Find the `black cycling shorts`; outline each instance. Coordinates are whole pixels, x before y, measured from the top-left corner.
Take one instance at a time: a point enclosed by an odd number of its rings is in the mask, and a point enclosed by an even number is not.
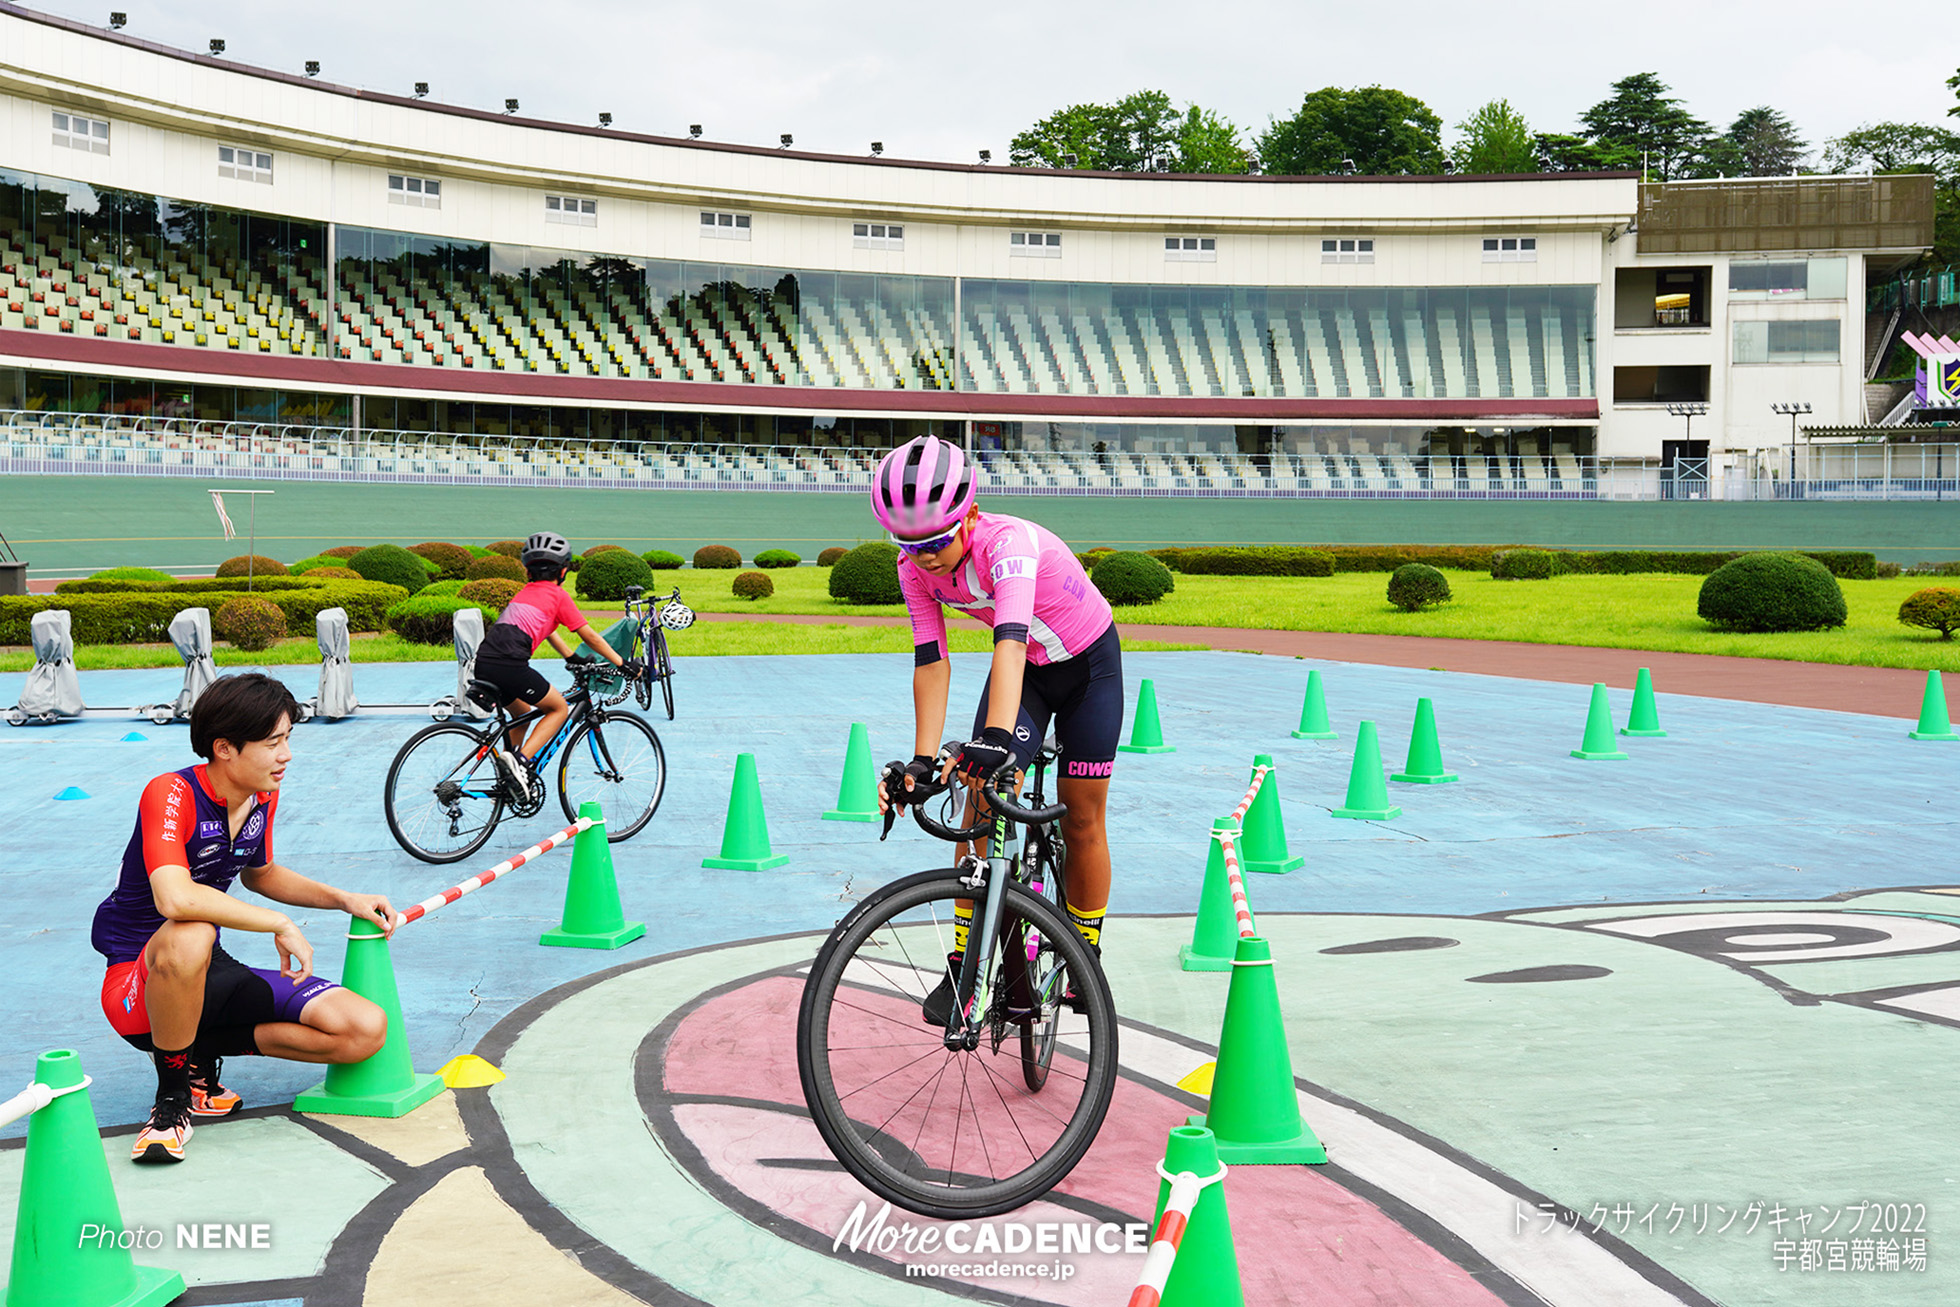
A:
[[[237,1056],[258,1052],[253,1034],[257,1025],[274,1022],[299,1022],[305,1006],[315,997],[339,986],[334,981],[315,975],[300,983],[271,969],[251,968],[228,953],[222,946],[214,946],[206,973],[203,1007],[195,1037],[196,1044],[221,1056]],[[126,1041],[141,1051],[155,1051],[151,1033],[123,1034]]]
[[[503,707],[520,700],[534,707],[538,706],[553,688],[548,679],[527,660],[520,661],[497,658],[485,658],[480,652],[474,667],[474,677],[496,686]]]
[[[1025,668],[1021,704],[1012,744],[1017,766],[1024,769],[1040,747],[1052,720],[1059,747],[1059,776],[1066,778],[1109,778],[1123,725],[1124,693],[1119,635],[1113,622],[1085,651],[1061,663],[1030,664]],[[989,685],[981,694],[972,734],[977,739],[988,718]]]

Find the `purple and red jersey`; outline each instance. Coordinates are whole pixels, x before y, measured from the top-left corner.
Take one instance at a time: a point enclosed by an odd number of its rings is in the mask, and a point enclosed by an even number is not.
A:
[[[913,628],[917,665],[928,665],[948,656],[943,605],[959,610],[993,627],[995,641],[1026,641],[1031,665],[1061,663],[1087,650],[1109,627],[1113,618],[1109,604],[1091,582],[1076,556],[1061,539],[1037,524],[1010,516],[982,513],[970,534],[966,555],[951,576],[933,577],[902,556],[897,570]]]
[[[205,765],[199,764],[154,778],[143,790],[134,831],[124,852],[118,883],[95,913],[91,945],[113,965],[135,960],[166,919],[157,910],[149,878],[159,867],[174,865],[188,867],[193,881],[225,893],[241,871],[269,865],[272,859],[271,831],[278,798],[277,792],[256,793],[235,837],[231,835],[227,807],[209,788]]]

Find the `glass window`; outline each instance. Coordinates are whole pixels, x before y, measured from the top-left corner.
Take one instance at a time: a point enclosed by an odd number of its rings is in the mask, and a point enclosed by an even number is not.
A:
[[[1737,364],[1838,363],[1840,355],[1840,322],[1836,319],[1785,321],[1741,321],[1734,323],[1732,361]]]
[[[854,223],[853,228],[853,244],[855,248],[894,250],[903,250],[904,227],[900,224],[882,223]]]
[[[702,211],[700,215],[701,221],[701,234],[705,237],[740,240],[750,240],[750,215],[721,212]]]
[[[436,180],[396,174],[389,174],[388,179],[388,197],[390,202],[422,207],[440,208],[440,182]]]
[[[1805,297],[1808,289],[1809,261],[1784,261],[1747,260],[1730,262],[1729,288],[1732,296],[1758,298]]]
[[[72,113],[53,111],[52,116],[52,140],[55,145],[101,154],[109,154],[109,125],[106,121]]]
[[[569,196],[548,195],[545,200],[546,221],[571,225],[597,226],[596,201]]]
[[[221,177],[265,184],[272,184],[272,157],[270,153],[256,151],[248,147],[220,145],[218,149],[218,173]]]
[[[1370,238],[1337,238],[1321,240],[1321,263],[1370,264],[1374,262],[1374,240]]]
[[[1010,232],[1009,237],[1010,255],[1033,257],[1060,257],[1062,239],[1060,233],[1026,232]]]
[[[1482,262],[1536,262],[1537,238],[1525,237],[1501,237],[1497,238],[1481,238]]]
[[[1167,261],[1196,261],[1213,262],[1217,259],[1215,237],[1165,237],[1165,257]]]

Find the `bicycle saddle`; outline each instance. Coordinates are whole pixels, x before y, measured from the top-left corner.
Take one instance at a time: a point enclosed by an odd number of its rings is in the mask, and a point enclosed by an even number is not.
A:
[[[472,678],[465,689],[465,698],[485,709],[494,712],[501,706],[501,695],[496,686],[485,680]]]

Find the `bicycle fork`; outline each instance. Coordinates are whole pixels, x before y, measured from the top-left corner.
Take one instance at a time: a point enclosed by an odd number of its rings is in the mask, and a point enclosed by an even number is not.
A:
[[[964,959],[956,982],[955,995],[968,995],[964,1005],[949,1024],[944,1037],[947,1048],[968,1052],[978,1047],[983,1016],[990,1011],[995,987],[1001,981],[995,949],[1002,925],[1007,884],[1011,879],[1012,853],[1016,832],[1012,823],[996,817],[987,857],[970,856],[967,863],[971,869],[962,880],[976,894],[974,918]]]

